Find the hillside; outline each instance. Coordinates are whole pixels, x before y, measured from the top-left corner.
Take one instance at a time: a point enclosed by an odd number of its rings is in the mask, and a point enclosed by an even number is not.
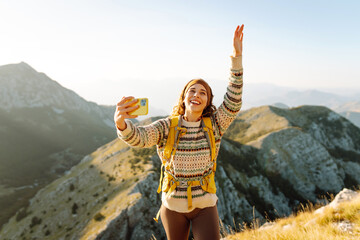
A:
[[[303,106],[296,108],[284,109],[268,106],[264,106],[240,112],[237,118],[224,135],[219,155],[216,176],[219,215],[222,222],[234,228],[241,222],[251,223],[255,217],[260,223],[286,216],[298,211],[305,203],[322,204],[327,201],[322,196],[339,192],[344,188],[354,188],[360,184],[359,174],[360,168],[360,129],[338,114],[325,107],[313,106]],[[166,239],[162,227],[152,220],[160,206],[160,199],[156,191],[158,185],[160,162],[157,156],[155,147],[148,149],[132,149],[119,140],[115,139],[86,157],[66,175],[58,179],[37,193],[27,208],[21,210],[1,229],[0,234],[6,239],[27,239],[31,238],[52,239],[149,239],[152,235],[158,239]]]
[[[348,112],[340,112],[341,115],[348,119],[358,127],[360,127],[360,112],[346,111]]]
[[[350,101],[352,102],[348,102],[334,109],[334,110],[338,112],[343,116],[350,120],[352,122],[357,126],[360,127],[360,101]]]
[[[360,239],[360,196],[359,192],[352,191],[348,189],[345,189],[340,192],[330,204],[321,207],[312,205],[311,204],[306,206],[299,212],[287,218],[279,219],[275,221],[266,223],[259,227],[255,220],[251,226],[240,226],[236,229],[232,229],[232,232],[237,231],[242,231],[241,233],[229,234],[227,230],[223,228],[224,240],[233,240],[240,239],[244,240],[251,239],[260,239],[264,240],[277,239],[281,239],[304,240],[302,239],[315,240],[354,239]]]
[[[156,214],[156,206],[161,206],[156,194],[148,189],[156,189],[157,175],[154,171],[154,167],[150,158],[155,154],[154,149],[139,151],[131,149],[121,141],[116,139],[100,148],[93,153],[87,156],[76,166],[71,169],[66,175],[52,183],[37,193],[28,207],[19,211],[1,231],[0,235],[7,239],[26,239],[33,235],[43,239],[47,236],[51,239],[94,239],[101,232],[106,229],[107,224],[116,218],[123,217],[121,227],[118,233],[120,239],[126,236],[128,229],[145,227],[137,224],[141,217],[141,213],[148,214]],[[138,202],[146,191],[149,198],[139,209]]]
[[[0,212],[0,226],[8,220],[21,207],[25,206],[30,198],[34,196],[37,191],[62,175],[73,166],[79,163],[84,156],[98,147],[110,141],[116,137],[113,120],[114,107],[101,106],[85,100],[71,90],[65,88],[44,74],[38,72],[26,63],[22,63],[0,66]]]

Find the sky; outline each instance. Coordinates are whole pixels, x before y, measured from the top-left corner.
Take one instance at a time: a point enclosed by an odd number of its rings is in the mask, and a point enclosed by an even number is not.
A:
[[[246,92],[246,84],[258,84],[259,88],[271,84],[300,89],[327,89],[334,92],[339,89],[360,90],[360,71],[358,71],[360,60],[360,1],[319,1],[251,0],[224,1],[200,0],[191,1],[127,0],[71,0],[0,0],[0,65],[23,62],[27,63],[37,71],[42,72],[65,87],[74,91],[86,100],[107,105],[114,105],[124,96],[148,97],[151,107],[169,111],[176,102],[182,88],[190,79],[203,78],[214,88],[215,101],[220,101],[226,89],[230,66],[230,56],[233,51],[233,36],[236,26],[244,24],[243,56],[244,76],[244,96]]]

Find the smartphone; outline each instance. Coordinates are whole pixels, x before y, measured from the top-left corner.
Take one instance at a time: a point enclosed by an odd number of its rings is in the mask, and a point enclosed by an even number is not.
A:
[[[131,112],[129,112],[129,115],[147,115],[148,113],[148,99],[146,98],[139,98],[137,103],[133,106],[139,105],[139,108]]]

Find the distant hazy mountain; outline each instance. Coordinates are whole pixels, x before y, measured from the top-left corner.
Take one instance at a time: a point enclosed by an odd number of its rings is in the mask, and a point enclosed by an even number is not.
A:
[[[334,108],[335,111],[340,112],[359,112],[360,114],[360,99],[359,101],[355,101],[347,102],[343,104],[336,108]]]
[[[315,106],[305,106],[287,109],[282,109],[270,106],[264,106],[241,111],[224,136],[221,145],[216,176],[219,215],[225,226],[230,225],[235,228],[234,224],[253,221],[254,216],[261,220],[287,216],[303,204],[321,202],[325,202],[322,196],[337,193],[345,187],[351,188],[360,184],[360,129],[338,114],[325,107]],[[115,139],[87,156],[66,174],[38,192],[28,207],[22,209],[1,229],[0,234],[5,239],[104,239],[149,239],[153,235],[158,239],[165,239],[165,234],[161,225],[152,220],[161,204],[157,190],[161,163],[157,155],[155,147],[145,149],[131,148],[119,139]]]
[[[0,108],[9,111],[13,109],[24,108],[46,107],[47,106],[51,107],[53,111],[61,115],[65,109],[90,113],[96,113],[97,117],[101,117],[103,122],[110,127],[113,127],[112,118],[108,115],[108,111],[95,103],[87,101],[71,90],[65,88],[55,81],[51,79],[43,73],[38,72],[24,62],[17,64],[12,64],[0,66]]]
[[[0,66],[0,213],[0,225],[20,207],[27,203],[28,199],[41,187],[60,176],[67,170],[78,163],[84,156],[98,147],[114,139],[116,135],[113,118],[115,108],[110,106],[100,106],[95,103],[86,101],[74,92],[63,87],[43,73],[39,73],[27,64],[23,63]]]
[[[270,106],[273,106],[279,108],[286,109],[290,108],[286,105],[282,103],[275,103]]]
[[[268,105],[276,103],[282,103],[290,107],[294,107],[302,105],[320,105],[328,107],[334,109],[348,102],[356,100],[356,96],[349,97],[335,94],[328,92],[316,90],[299,90],[292,88],[283,87],[269,84],[247,84],[250,86],[244,86],[244,107],[245,109],[264,105]]]
[[[166,116],[170,115],[170,112],[165,112],[167,111],[158,108],[154,108],[151,106],[149,106],[149,110],[147,115],[142,116],[138,116],[136,119],[137,121],[141,121],[154,117],[162,116]]]
[[[312,105],[325,106],[339,113],[355,124],[356,126],[360,127],[360,94],[356,94],[353,90],[351,95],[343,89],[344,90],[339,91],[340,94],[336,94],[329,92],[326,90],[300,90],[293,88],[279,86],[271,84],[253,84],[249,83],[244,87],[243,108],[244,110],[255,107],[266,105],[271,105],[282,108],[291,107],[295,107],[303,105]]]
[[[360,127],[360,112],[356,112],[348,111],[346,112],[340,112],[340,114],[349,120],[354,124],[359,127]]]

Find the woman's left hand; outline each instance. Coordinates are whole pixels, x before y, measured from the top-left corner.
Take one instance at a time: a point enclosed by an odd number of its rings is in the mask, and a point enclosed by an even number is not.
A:
[[[242,56],[242,46],[243,34],[244,24],[242,24],[241,27],[238,25],[235,31],[234,36],[233,44],[234,48],[234,55],[235,57]]]

